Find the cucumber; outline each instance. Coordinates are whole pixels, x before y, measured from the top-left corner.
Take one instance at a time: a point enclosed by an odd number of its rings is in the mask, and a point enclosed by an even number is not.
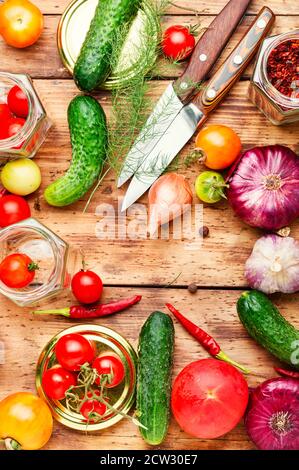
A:
[[[146,429],[139,427],[143,439],[150,445],[159,445],[165,438],[168,430],[170,411],[171,375],[174,345],[174,328],[172,320],[169,316],[161,312],[157,311],[152,313],[143,326],[140,334],[139,343],[139,359],[137,389],[137,417],[140,422]]]
[[[266,295],[258,291],[252,291],[244,292],[239,299],[237,305],[237,309],[240,320],[250,335],[261,345],[283,362],[288,363],[299,370],[299,365],[298,360],[299,356],[298,351],[296,359],[296,352],[299,348],[299,331],[282,316],[277,308],[269,299]]]
[[[74,78],[77,85],[81,90],[89,92],[93,90],[105,82],[111,72],[111,57],[113,53],[113,42],[115,42],[116,34],[122,26],[126,25],[131,23],[136,15],[142,0],[99,0],[93,19],[74,68]],[[126,37],[124,33],[123,41],[125,42]]]
[[[68,121],[69,125],[72,149],[72,163],[66,174],[47,187],[44,194],[45,198],[49,205],[60,207],[69,205],[80,199],[91,187],[95,182],[101,173],[106,156],[108,140],[108,133],[105,113],[99,103],[93,98],[89,96],[77,96],[71,102],[68,108]]]

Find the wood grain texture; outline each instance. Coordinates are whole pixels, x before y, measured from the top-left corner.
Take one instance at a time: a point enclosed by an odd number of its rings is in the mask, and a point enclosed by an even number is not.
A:
[[[179,9],[174,6],[170,6],[168,10],[169,13],[177,15],[183,13],[190,14],[190,9],[207,14],[218,14],[226,4],[228,0],[179,0],[172,3],[179,5],[182,9]],[[292,15],[299,14],[299,3],[295,0],[268,0],[267,6],[271,7],[275,13],[289,16]],[[62,13],[70,2],[67,0],[35,0],[35,4],[37,4],[44,14],[58,14]],[[264,0],[253,0],[247,11],[251,14],[256,14],[265,4]]]
[[[250,368],[258,376],[252,375],[248,378],[249,386],[255,386],[268,378],[275,376],[272,365],[279,364],[264,349],[256,345],[243,328],[238,319],[235,307],[240,292],[216,290],[201,290],[193,295],[182,289],[132,289],[108,288],[104,292],[106,300],[122,297],[138,292],[144,296],[142,302],[126,312],[95,322],[114,329],[126,337],[136,349],[139,331],[149,314],[156,309],[164,310],[165,302],[170,302],[179,308],[193,321],[198,323],[218,339],[224,351],[232,357]],[[8,301],[1,301],[1,340],[4,344],[5,352],[5,363],[1,365],[0,386],[0,398],[17,390],[34,391],[35,367],[39,354],[47,342],[61,330],[78,323],[59,317],[32,317],[30,309],[19,309]],[[54,434],[46,449],[147,449],[136,428],[131,422],[124,420],[113,427],[96,435],[89,435],[69,430],[55,422]],[[234,430],[222,438],[211,441],[194,439],[181,431],[172,418],[168,436],[161,449],[251,449],[255,447],[249,441],[242,423]],[[175,320],[175,330],[176,334],[173,379],[182,368],[191,362],[209,356],[194,339],[184,332],[181,326]],[[299,299],[298,295],[275,297],[275,301],[287,319],[299,327],[298,317],[296,311]],[[59,308],[69,305],[71,298],[67,293],[54,302],[42,306]]]
[[[6,45],[0,37],[0,46],[1,70],[12,71],[16,73],[29,73],[34,78],[70,78],[70,75],[63,65],[59,56],[56,44],[56,33],[58,24],[60,19],[59,15],[45,17],[45,28],[39,41],[33,46],[27,49],[21,50],[14,49]],[[163,18],[163,26],[165,29],[170,26],[176,24],[190,25],[194,26],[199,22],[203,30],[209,26],[215,17],[213,16],[199,16],[199,18],[192,16],[170,16],[168,15]],[[215,65],[215,70],[229,54],[244,34],[253,20],[251,16],[246,16],[229,42],[219,60]],[[169,64],[164,60],[160,60],[153,75],[163,78],[176,77],[180,76],[186,67],[186,63],[174,66]],[[299,27],[299,16],[289,16],[291,17],[278,16],[271,33],[275,34]],[[252,64],[244,74],[247,79],[251,75],[252,69]],[[30,64],[30,72],[27,65]]]
[[[226,353],[248,366],[258,375],[249,376],[249,385],[254,386],[275,375],[272,366],[278,362],[250,339],[237,318],[235,304],[245,284],[243,274],[244,264],[260,232],[244,225],[233,213],[226,202],[203,208],[203,224],[209,227],[210,235],[201,246],[190,244],[190,240],[124,240],[111,235],[109,239],[99,239],[100,204],[111,204],[117,213],[118,198],[123,196],[126,188],[115,190],[115,175],[111,172],[105,179],[93,200],[86,214],[81,214],[88,196],[69,208],[57,209],[47,206],[42,196],[44,188],[68,168],[71,158],[71,151],[66,113],[68,104],[78,91],[61,62],[56,47],[56,31],[59,19],[70,0],[33,0],[45,14],[45,29],[39,42],[34,46],[22,51],[10,48],[0,39],[1,70],[30,74],[53,122],[53,127],[36,160],[41,167],[43,180],[41,189],[29,198],[33,216],[54,230],[73,246],[84,250],[89,267],[100,273],[106,285],[104,300],[115,299],[137,293],[143,294],[143,301],[131,310],[95,323],[114,328],[126,337],[136,348],[140,328],[152,310],[163,309],[166,301],[173,303],[192,320],[200,324],[216,337]],[[5,361],[0,366],[0,399],[13,392],[23,390],[34,391],[35,366],[40,351],[54,334],[75,323],[62,318],[50,317],[32,317],[30,309],[20,309],[2,297],[0,303],[1,332],[0,339],[5,350]],[[243,81],[237,84],[222,105],[212,115],[209,122],[225,124],[234,128],[241,138],[245,149],[257,145],[283,143],[299,153],[298,124],[278,128],[272,126],[247,98],[248,79],[252,71],[251,65],[244,74]],[[101,434],[91,435],[71,431],[56,423],[53,437],[46,448],[51,449],[147,449],[134,425],[124,420]],[[196,450],[254,449],[241,422],[232,432],[217,440],[197,440],[183,433],[172,419],[168,437],[162,448]],[[227,2],[226,0],[178,0],[183,9],[171,7],[163,21],[165,27],[174,24],[195,24],[200,20],[202,28],[206,28]],[[208,356],[201,347],[175,322],[176,340],[173,378],[189,362]],[[268,5],[277,16],[273,34],[299,28],[299,2],[291,0],[269,0]],[[176,68],[166,66],[160,62],[159,75],[164,81],[153,81],[149,90],[154,103],[169,83],[168,78],[179,76],[185,68],[184,64]],[[264,0],[253,0],[247,15],[223,53],[219,65],[243,35],[257,12],[264,6]],[[297,308],[299,295],[274,296],[275,301],[287,319],[299,327]],[[41,307],[65,307],[73,302],[70,292],[65,292],[62,296]],[[112,111],[109,93],[99,92],[97,96],[109,116]],[[195,164],[184,172],[192,186],[202,166]],[[186,287],[194,282],[203,287],[194,295],[189,294]],[[194,139],[182,152],[181,160],[190,153],[194,146]],[[299,240],[299,222],[292,225],[292,235]],[[198,17],[186,7],[199,9],[202,13]],[[176,279],[172,288],[161,288]],[[148,203],[145,195],[140,202]],[[109,220],[110,228],[113,221],[112,215]]]

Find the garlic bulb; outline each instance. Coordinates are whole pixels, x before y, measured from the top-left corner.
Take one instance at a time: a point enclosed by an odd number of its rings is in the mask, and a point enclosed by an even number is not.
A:
[[[264,236],[258,240],[255,244],[251,255],[248,259],[245,266],[245,275],[250,287],[257,289],[267,294],[276,292],[289,293],[293,293],[299,290],[299,243],[291,237],[282,237],[272,234]]]

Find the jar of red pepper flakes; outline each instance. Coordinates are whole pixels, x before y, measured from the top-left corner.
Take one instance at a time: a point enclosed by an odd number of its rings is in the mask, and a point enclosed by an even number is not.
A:
[[[299,120],[299,30],[295,30],[290,32],[266,38],[262,44],[260,50],[252,77],[249,89],[249,97],[254,104],[260,109],[273,124],[280,125],[291,123]]]
[[[51,122],[44,108],[29,76],[25,74],[16,74],[0,72],[0,163],[8,159],[19,158],[24,157],[29,158],[33,158],[44,141],[51,126]]]

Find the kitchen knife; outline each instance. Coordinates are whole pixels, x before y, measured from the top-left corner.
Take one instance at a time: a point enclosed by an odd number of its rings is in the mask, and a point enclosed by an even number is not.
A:
[[[269,8],[264,7],[259,14],[243,38],[227,59],[201,91],[188,105],[184,106],[158,143],[148,157],[142,163],[131,182],[123,202],[122,211],[126,210],[130,206],[144,193],[145,193],[154,182],[165,170],[171,162],[193,135],[197,128],[203,125],[209,114],[220,102],[226,95],[234,84],[240,77],[255,54],[261,42],[269,32],[275,20],[275,16]]]
[[[251,0],[231,0],[222,10],[199,40],[193,53],[188,66],[183,75],[167,88],[165,92],[162,96],[134,144],[126,159],[118,181],[118,187],[122,186],[137,170],[140,165],[162,137],[175,118],[182,109],[184,105],[188,103],[197,92],[200,84],[206,77],[214,65],[244,14]]]

